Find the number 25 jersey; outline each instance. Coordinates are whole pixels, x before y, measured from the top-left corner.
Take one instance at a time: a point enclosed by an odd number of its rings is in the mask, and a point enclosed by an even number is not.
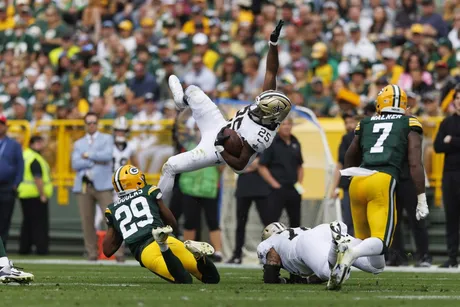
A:
[[[423,132],[421,123],[414,117],[397,114],[379,114],[362,120],[357,126],[355,130],[355,134],[360,136],[360,145],[362,152],[362,162],[361,167],[386,173],[392,176],[395,180],[399,180],[404,161],[406,160],[408,152],[408,134],[412,131],[422,134]]]
[[[153,238],[151,232],[153,228],[164,227],[164,224],[161,218],[160,211],[157,201],[161,196],[161,190],[155,186],[147,185],[145,187],[121,197],[115,202],[107,207],[105,214],[107,225],[114,227],[117,232],[121,234],[127,246],[138,261],[143,248],[147,242]]]
[[[237,132],[251,147],[256,153],[261,153],[270,147],[276,135],[276,130],[271,130],[258,124],[251,119],[249,114],[250,108],[256,106],[250,105],[243,108],[236,113],[235,117],[228,122],[227,127]]]

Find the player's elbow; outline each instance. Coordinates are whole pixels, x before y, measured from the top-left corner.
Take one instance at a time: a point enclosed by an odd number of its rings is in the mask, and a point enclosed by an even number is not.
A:
[[[280,267],[279,266],[269,265],[264,265],[264,273],[263,277],[264,283],[273,284],[280,283],[279,273],[280,269]]]

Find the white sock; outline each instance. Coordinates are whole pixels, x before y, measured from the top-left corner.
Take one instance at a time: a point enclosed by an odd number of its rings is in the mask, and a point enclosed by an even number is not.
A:
[[[161,243],[163,244],[158,243],[159,247],[160,247],[160,251],[162,252],[166,252],[169,248],[168,244],[166,243]]]
[[[0,260],[0,267],[6,266],[9,265],[9,259],[6,257],[1,257]]]
[[[337,243],[336,245],[335,241],[332,241],[329,251],[328,256],[328,261],[330,268],[334,267],[337,261]]]
[[[381,254],[384,248],[384,245],[381,239],[375,237],[371,237],[364,240],[362,242],[355,246],[351,249],[353,254],[355,258],[370,256],[376,256]]]
[[[379,256],[363,257],[356,259],[353,265],[363,271],[370,273],[377,274],[383,272],[385,265],[385,260],[384,255],[377,255]]]

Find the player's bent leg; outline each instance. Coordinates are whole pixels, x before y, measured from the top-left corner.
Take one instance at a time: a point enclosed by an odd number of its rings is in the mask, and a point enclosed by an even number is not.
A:
[[[205,132],[214,131],[224,126],[227,123],[217,105],[198,87],[193,85],[191,85],[185,90],[185,94],[184,98],[187,102],[191,109],[193,118],[194,118],[199,129],[201,132],[203,138],[205,133]]]
[[[369,177],[354,177],[351,182],[349,189],[350,200],[350,204],[354,229],[355,237],[362,239],[364,239],[370,236],[370,230],[367,218],[367,192],[369,188],[368,183]]]

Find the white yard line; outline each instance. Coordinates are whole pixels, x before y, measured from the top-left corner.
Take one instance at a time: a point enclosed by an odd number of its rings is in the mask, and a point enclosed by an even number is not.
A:
[[[114,261],[104,260],[93,261],[81,260],[53,259],[21,259],[15,260],[13,259],[14,262],[19,264],[45,264],[68,265],[92,265],[115,266],[140,266],[138,262],[134,260],[128,260],[123,263],[118,263]],[[460,273],[460,268],[440,268],[436,266],[433,266],[429,268],[416,268],[413,266],[408,266],[406,267],[386,267],[384,272],[399,272],[422,273]],[[262,266],[258,264],[246,264],[238,265],[232,264],[218,263],[215,265],[219,268],[250,269],[262,269]],[[352,268],[354,272],[355,271],[359,271],[358,269]]]

